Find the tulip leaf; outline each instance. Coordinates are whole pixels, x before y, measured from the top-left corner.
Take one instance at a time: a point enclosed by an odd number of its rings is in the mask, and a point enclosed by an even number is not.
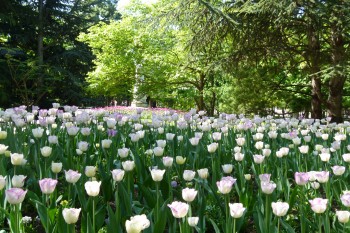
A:
[[[100,173],[102,180],[101,178],[102,183],[101,184],[101,188],[103,192],[104,195],[103,196],[105,201],[107,201],[111,199],[113,194],[113,189],[112,191],[113,184],[112,186],[110,182],[111,176],[111,175],[110,171],[106,172],[105,169],[101,163],[100,163],[98,167],[99,175]],[[112,164],[111,162],[110,164]]]
[[[55,203],[57,204],[62,200],[63,196],[64,195],[61,195],[56,199]]]
[[[160,209],[160,213],[162,213],[164,214],[160,214],[158,221],[155,224],[154,233],[163,233],[166,225],[167,216],[166,212],[167,204],[169,203],[169,199],[167,199],[163,204]]]
[[[265,219],[262,213],[259,209],[259,207],[257,203],[254,207],[255,211],[253,213],[254,222],[258,223],[258,228],[259,226],[258,232],[263,232],[265,231],[265,227],[264,222]]]
[[[325,217],[323,221],[324,223],[324,229],[325,233],[330,233],[330,224],[329,219],[330,221],[328,214],[329,216],[328,212],[329,211],[325,212],[328,213],[323,217]]]
[[[150,207],[155,206],[156,202],[156,195],[153,194],[148,187],[139,183],[138,185],[146,202]]]
[[[117,218],[116,213],[115,215],[110,205],[107,205],[107,209],[109,220],[107,226],[107,233],[122,232],[122,230],[120,224],[120,219]]]
[[[291,206],[295,206],[296,198],[296,197],[298,193],[298,188],[294,188],[291,195],[290,196],[289,201],[289,205]]]
[[[55,232],[59,231],[58,230],[57,227],[58,229],[57,223],[53,225],[51,225],[51,229],[50,229],[52,233]]]
[[[96,228],[99,229],[103,227],[101,226],[103,226],[105,222],[106,210],[104,205],[103,204],[96,210],[95,214]],[[98,207],[98,202],[97,205]]]
[[[36,208],[38,212],[38,214],[40,218],[40,220],[46,230],[47,226],[47,209],[45,205],[41,202],[38,200],[40,200],[38,196],[33,192],[32,191],[28,191],[26,195],[29,197],[32,202],[34,202]]]
[[[40,217],[40,220],[45,229],[47,228],[47,213],[46,208],[43,204],[39,202],[34,200],[36,209],[37,209],[39,217]]]
[[[132,207],[134,213],[137,215],[139,215],[143,213],[145,209],[145,205],[142,204],[138,201],[133,201],[133,206],[132,204],[133,209]]]
[[[62,209],[60,209],[58,215],[57,223],[56,224],[58,233],[63,233],[67,232],[67,225],[64,220],[62,212]]]
[[[295,233],[294,229],[286,222],[281,218],[280,221],[281,224],[285,230],[289,233]]]
[[[11,216],[9,215],[11,214],[4,209],[5,208],[0,207],[0,212],[4,213],[6,216],[7,217]]]
[[[121,183],[119,186],[119,191],[121,195],[122,199],[121,197],[120,203],[124,206],[124,210],[126,211],[126,216],[131,216],[131,212],[132,208],[131,204],[132,204],[131,200],[130,195],[126,190],[124,184]]]
[[[218,205],[220,208],[223,214],[224,212],[225,211],[223,206],[222,203],[222,202],[218,194],[216,193],[215,192],[212,188],[211,186],[206,183],[204,183],[204,187],[208,192],[211,196],[214,196],[216,200]]]
[[[10,218],[9,225],[10,225],[10,229],[15,229],[16,221],[16,213],[15,211],[11,211],[9,218]]]
[[[88,216],[89,216],[87,212],[82,212],[81,221],[81,232],[84,233],[89,233],[88,230],[87,222],[88,220],[87,221]]]
[[[74,185],[75,189],[76,193],[77,192],[79,200],[83,209],[83,211],[87,211],[88,204],[86,200],[85,194],[83,193],[82,189],[76,187],[78,186]]]
[[[29,190],[28,190],[26,195],[30,200],[39,202],[40,203],[41,203],[39,197],[33,192]]]
[[[209,220],[211,223],[214,229],[215,233],[220,233],[220,231],[216,223],[210,218],[209,219]]]
[[[87,222],[86,227],[86,233],[95,233],[95,229],[94,231],[93,227],[90,215],[91,214],[87,213],[87,220],[86,224]]]

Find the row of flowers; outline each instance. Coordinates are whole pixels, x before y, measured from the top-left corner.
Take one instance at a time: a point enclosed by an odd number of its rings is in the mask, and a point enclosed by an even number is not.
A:
[[[327,232],[348,230],[350,200],[348,163],[350,162],[349,141],[350,123],[332,124],[327,120],[255,118],[249,119],[242,116],[223,114],[216,118],[206,117],[204,112],[191,111],[184,114],[169,111],[144,118],[141,110],[129,115],[103,110],[80,110],[75,107],[66,106],[62,110],[57,103],[47,110],[34,108],[29,113],[24,106],[0,112],[0,172],[0,203],[2,226],[14,232],[26,232],[42,227],[48,232],[96,232],[101,229],[110,232],[165,232],[237,232],[241,230],[265,232],[303,232],[310,231]],[[41,224],[27,224],[22,215],[38,216]],[[253,219],[255,224],[250,224]]]

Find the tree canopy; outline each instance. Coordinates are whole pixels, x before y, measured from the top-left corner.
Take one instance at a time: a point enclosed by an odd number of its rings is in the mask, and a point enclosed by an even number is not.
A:
[[[100,22],[118,18],[114,2],[110,0],[90,0],[84,1],[62,0],[5,0],[1,2],[0,13],[0,69],[3,76],[0,81],[0,89],[3,94],[0,100],[0,106],[7,107],[13,105],[30,105],[34,104],[45,106],[54,101],[79,105],[88,103],[88,97],[84,93],[84,85],[85,74],[91,69],[93,56],[88,47],[77,40],[77,36],[91,26]]]
[[[177,103],[182,107],[185,99],[191,98],[199,110],[206,110],[211,114],[216,110],[236,110],[252,112],[266,112],[276,107],[297,111],[311,112],[314,118],[322,118],[324,107],[336,121],[341,120],[342,114],[343,92],[346,88],[346,79],[349,70],[348,51],[349,3],[345,1],[299,1],[283,0],[237,1],[169,0],[147,5],[139,1],[133,1],[124,10],[122,19],[116,24],[107,26],[99,31],[113,31],[113,36],[107,33],[100,34],[96,38],[101,41],[109,40],[113,43],[113,38],[129,36],[124,41],[131,46],[134,63],[122,63],[132,71],[129,75],[139,87],[140,93],[151,96],[166,105]],[[97,58],[95,62],[97,71],[111,63],[101,61],[98,54],[109,55],[95,48],[99,42],[90,40],[97,31],[90,31],[91,36],[85,35],[81,38],[91,46]],[[90,87],[96,86],[98,82],[92,78],[94,73],[90,73]],[[121,54],[124,58],[122,46],[114,46]],[[134,33],[123,33],[126,27]],[[173,101],[165,102],[168,94]],[[104,48],[110,46],[103,43]]]
[[[276,108],[292,112],[302,112],[315,118],[325,117],[325,109],[334,121],[342,121],[344,107],[349,107],[348,92],[349,61],[350,1],[258,0],[254,1],[188,0],[164,0],[152,1],[132,0],[116,12],[114,2],[106,0],[92,1],[47,0],[27,1],[22,0],[10,1],[6,0],[0,13],[1,41],[1,68],[7,77],[0,81],[0,88],[14,86],[13,93],[7,90],[0,100],[4,103],[14,97],[25,103],[47,102],[55,98],[79,104],[94,104],[87,98],[101,98],[114,99],[121,103],[129,103],[138,96],[145,96],[163,106],[184,109],[195,107],[199,110],[205,110],[211,115],[221,111],[269,114],[274,114]],[[63,93],[57,90],[57,85],[68,90]]]

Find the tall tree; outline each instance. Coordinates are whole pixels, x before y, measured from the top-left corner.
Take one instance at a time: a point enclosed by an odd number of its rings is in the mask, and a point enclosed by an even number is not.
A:
[[[218,61],[224,49],[217,50],[218,43],[205,47],[199,51],[192,51],[186,42],[193,32],[186,26],[176,22],[172,23],[161,17],[162,12],[173,8],[160,1],[152,5],[144,4],[140,1],[134,0],[124,11],[122,20],[113,24],[92,27],[88,34],[81,34],[81,40],[87,42],[92,49],[96,57],[95,64],[95,70],[89,74],[90,88],[101,94],[104,89],[97,90],[101,87],[108,90],[117,87],[126,82],[138,85],[138,94],[147,96],[167,106],[187,108],[195,106],[187,99],[191,98],[198,110],[205,110],[212,116],[217,106],[217,88],[223,84],[223,75]],[[124,89],[131,92],[131,87],[124,85]],[[220,45],[225,49],[225,45]]]
[[[242,1],[174,0],[167,3],[178,7],[168,12],[167,16],[188,25],[194,33],[188,42],[193,50],[199,50],[215,41],[229,40],[228,44],[231,46],[231,51],[226,60],[221,60],[229,63],[228,68],[250,64],[254,66],[261,63],[265,63],[270,60],[275,60],[279,62],[281,69],[272,68],[277,71],[276,76],[283,70],[290,73],[299,73],[302,69],[306,81],[310,82],[312,102],[312,116],[316,118],[322,118],[322,106],[326,107],[333,121],[342,121],[342,91],[344,86],[348,61],[347,53],[349,40],[347,32],[349,25],[349,1],[302,1],[288,0],[278,1],[274,0]],[[288,87],[290,82],[286,82],[284,88]],[[328,95],[328,100],[323,96]],[[272,80],[272,84],[277,83]]]
[[[91,62],[93,57],[87,46],[77,41],[76,38],[80,32],[86,31],[88,27],[102,21],[108,21],[117,17],[115,6],[116,2],[111,0],[85,1],[61,0],[37,0],[33,1],[25,0],[16,0],[12,1],[4,0],[4,11],[0,11],[0,26],[1,40],[0,45],[3,51],[1,70],[8,70],[12,67],[23,68],[30,70],[33,75],[31,79],[25,78],[26,71],[17,72],[15,77],[10,75],[4,78],[9,79],[13,88],[23,91],[23,85],[15,85],[20,83],[25,84],[31,92],[30,98],[26,104],[37,104],[44,105],[55,100],[65,102],[72,104],[79,104],[84,96],[84,77],[90,68]],[[10,52],[15,49],[26,55],[25,58],[16,56],[16,53]],[[67,91],[57,90],[56,85]],[[24,99],[19,98],[19,102],[25,103]]]

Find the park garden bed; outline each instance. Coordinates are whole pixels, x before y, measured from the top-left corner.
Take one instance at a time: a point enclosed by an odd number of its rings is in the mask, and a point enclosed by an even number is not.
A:
[[[75,107],[54,105],[50,110],[20,107],[1,111],[0,140],[0,228],[12,232],[95,232],[205,232],[348,232],[350,228],[348,223],[350,211],[349,171],[350,153],[349,138],[350,124],[346,122],[341,124],[330,123],[327,119],[320,120],[306,119],[275,119],[271,117],[246,117],[242,115],[222,114],[218,117],[207,117],[204,112],[191,111],[184,113],[165,109],[154,114],[143,109],[89,109],[81,110]]]

